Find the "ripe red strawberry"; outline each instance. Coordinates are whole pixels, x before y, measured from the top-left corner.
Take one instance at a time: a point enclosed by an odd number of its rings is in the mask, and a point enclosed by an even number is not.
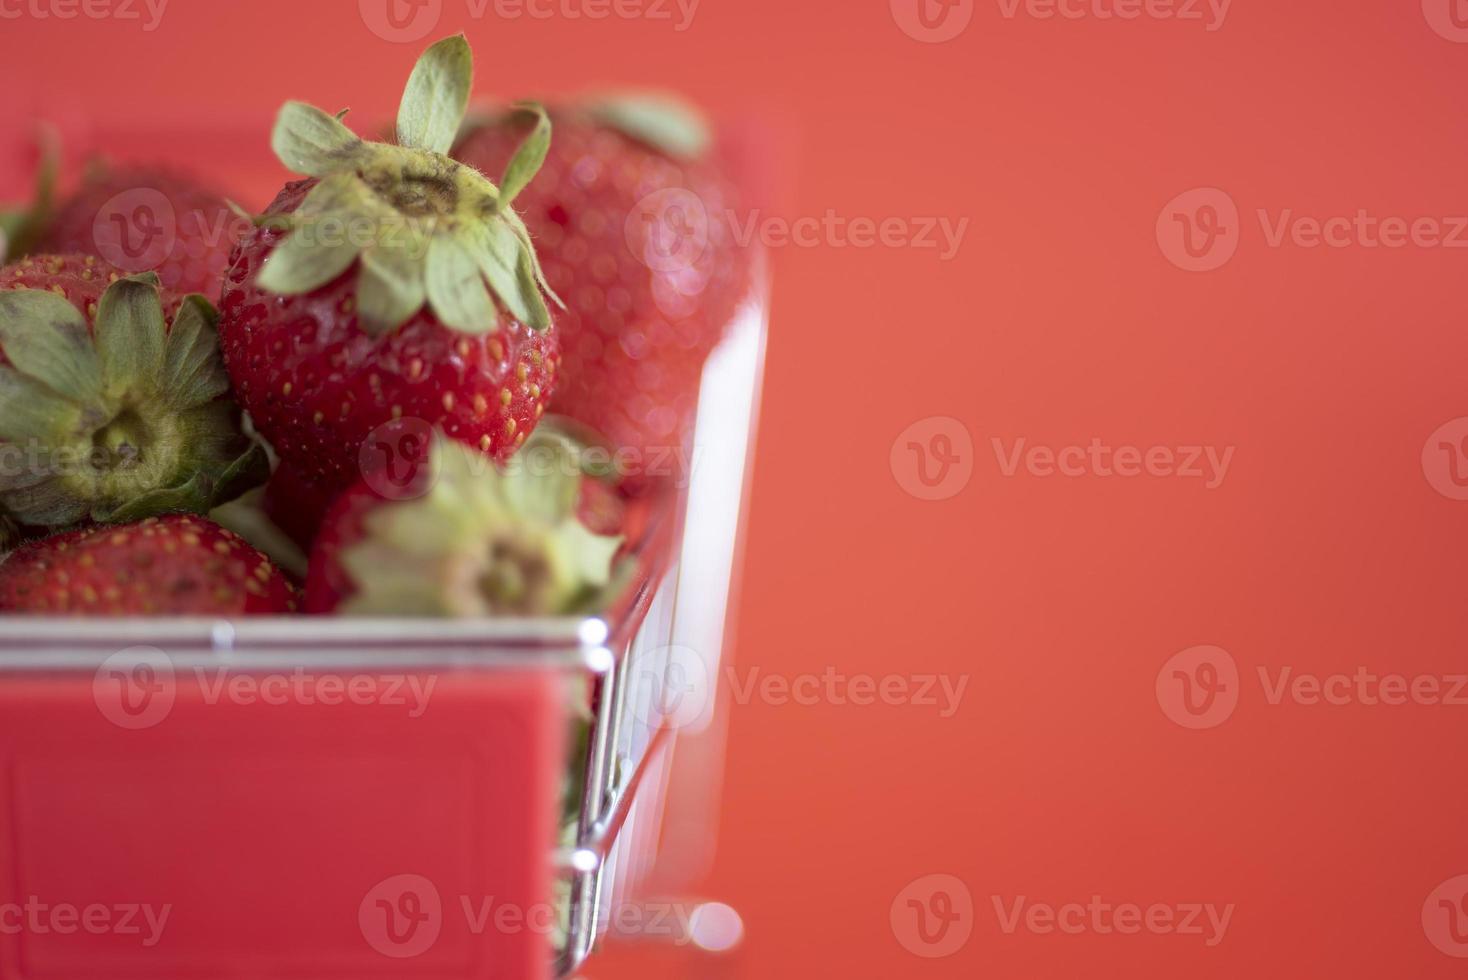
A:
[[[222,299],[224,352],[237,393],[262,435],[302,478],[335,494],[358,479],[364,446],[380,427],[395,420],[427,430],[434,427],[494,458],[505,459],[523,443],[540,418],[560,364],[539,268],[528,234],[510,204],[534,175],[550,135],[544,119],[507,167],[500,187],[446,156],[467,102],[473,60],[461,35],[438,43],[423,56],[408,83],[398,119],[399,146],[364,142],[332,116],[302,103],[288,103],[278,119],[273,146],[287,166],[314,178],[288,185],[267,211],[263,226],[235,250]]]
[[[45,223],[38,250],[50,253],[82,253],[100,256],[127,273],[154,271],[165,288],[176,293],[201,293],[212,301],[217,299],[232,248],[250,226],[233,212],[224,194],[187,175],[163,168],[133,166],[90,173],[77,193],[61,203]]]
[[[262,504],[266,516],[304,550],[309,550],[321,526],[325,514],[338,495],[297,471],[293,466],[283,464],[278,466],[265,487]]]
[[[125,526],[84,528],[25,543],[0,566],[0,612],[82,616],[178,615],[227,616],[246,614],[279,614],[296,611],[297,597],[294,588],[269,560],[234,534],[200,517],[172,515]]]
[[[618,446],[639,451],[646,467],[654,453],[681,448],[693,412],[702,366],[749,288],[749,256],[737,243],[729,216],[739,206],[735,189],[704,150],[708,140],[697,119],[676,108],[654,102],[631,100],[552,112],[557,135],[538,180],[517,199],[552,286],[568,305],[556,319],[565,363],[549,410],[591,425]],[[502,116],[467,132],[454,151],[458,159],[490,173],[502,166],[525,127],[520,119]]]
[[[19,289],[48,290],[61,296],[88,317],[89,322],[95,318],[97,304],[106,288],[127,274],[92,254],[73,253],[69,254],[37,254],[17,261],[0,269],[0,291]],[[166,290],[163,297],[165,315],[171,318],[177,311],[182,297]]]
[[[0,270],[0,508],[28,527],[61,527],[85,520],[124,523],[167,512],[206,512],[263,480],[269,471],[264,452],[244,434],[219,353],[214,310],[202,296],[173,297],[161,290],[153,273],[127,277],[91,256],[36,256]]]
[[[434,442],[415,496],[384,498],[368,480],[347,491],[331,508],[313,549],[306,587],[306,611],[355,615],[459,617],[565,615],[598,611],[613,598],[624,578],[617,557],[623,538],[595,533],[578,518],[583,480],[574,448],[557,436],[537,437],[537,452],[520,454],[502,471],[490,460],[456,442],[441,438]]]

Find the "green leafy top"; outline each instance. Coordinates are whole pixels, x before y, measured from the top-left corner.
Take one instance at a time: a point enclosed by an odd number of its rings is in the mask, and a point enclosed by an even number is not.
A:
[[[677,97],[658,93],[633,93],[600,97],[587,103],[586,110],[594,119],[677,160],[684,161],[695,160],[705,155],[712,143],[712,133],[707,122],[699,111]]]
[[[291,231],[267,261],[257,281],[262,289],[286,296],[311,292],[346,272],[358,259],[357,304],[362,326],[375,336],[396,329],[427,305],[444,325],[468,333],[485,333],[499,328],[495,301],[519,321],[541,331],[551,324],[544,296],[560,303],[546,283],[526,226],[510,205],[543,164],[552,132],[543,108],[528,103],[515,110],[535,115],[536,125],[507,167],[499,185],[448,156],[467,106],[472,82],[472,55],[463,34],[436,43],[423,54],[409,79],[397,117],[398,146],[362,140],[336,117],[305,103],[289,102],[280,111],[271,140],[275,153],[289,169],[320,180],[288,221]]]
[[[581,480],[574,446],[567,440],[539,436],[502,470],[467,446],[441,436],[436,439],[430,457],[432,483],[427,493],[418,499],[386,502],[365,516],[363,539],[342,551],[341,563],[358,589],[341,610],[348,615],[450,617],[568,615],[599,611],[626,580],[614,559],[624,539],[592,533],[576,515]]]
[[[572,103],[555,111],[558,117],[588,119],[679,162],[695,161],[705,157],[713,143],[713,132],[707,120],[699,110],[676,95],[656,92],[631,92],[627,93],[604,93]],[[455,143],[456,147],[480,130],[504,125],[518,110],[491,104],[483,104],[469,108],[462,122]]]
[[[60,163],[60,139],[53,127],[45,126],[40,131],[39,140],[41,155],[32,202],[28,206],[0,210],[0,264],[13,262],[31,252],[44,233],[51,219],[54,208],[55,189]]]
[[[0,507],[24,525],[57,527],[85,519],[121,523],[179,510],[202,513],[264,481],[269,472],[265,452],[241,432],[239,410],[228,396],[229,385],[218,347],[215,310],[201,295],[184,298],[169,330],[156,275],[148,273],[115,280],[100,297],[93,330],[77,307],[55,292],[26,289],[0,292],[0,345],[8,362],[0,366],[0,439],[9,464],[0,468]]]

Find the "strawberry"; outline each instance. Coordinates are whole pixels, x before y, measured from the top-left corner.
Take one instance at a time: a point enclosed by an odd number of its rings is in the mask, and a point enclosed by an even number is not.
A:
[[[61,296],[90,318],[95,316],[95,309],[104,291],[126,273],[92,254],[75,253],[71,254],[40,254],[21,259],[0,269],[0,291],[21,289],[48,290]],[[165,290],[162,294],[165,315],[171,317],[177,313],[181,300],[178,295]]]
[[[117,169],[99,169],[88,176],[79,190],[56,209],[45,222],[38,250],[53,253],[75,252],[95,255],[130,273],[154,271],[165,288],[176,293],[200,293],[212,299],[217,298],[234,243],[251,226],[235,215],[225,195],[189,176],[164,168],[129,167]]]
[[[237,536],[205,519],[183,515],[171,515],[125,526],[82,528],[26,543],[0,565],[0,612],[92,616],[164,615],[228,616],[295,612],[297,605],[296,591],[272,562]]]
[[[320,527],[326,512],[337,496],[291,466],[282,464],[274,472],[265,488],[262,503],[264,512],[273,523],[303,549],[309,549]]]
[[[435,428],[493,458],[505,459],[525,441],[542,414],[560,363],[541,274],[527,231],[510,204],[537,171],[551,133],[543,113],[520,151],[508,163],[500,186],[446,156],[467,104],[473,60],[463,36],[435,43],[415,67],[399,110],[397,146],[363,141],[333,116],[298,102],[282,109],[273,137],[274,150],[288,167],[311,178],[287,185],[266,212],[261,227],[235,249],[222,296],[221,337],[234,388],[258,429],[302,479],[335,494],[354,483],[377,432],[396,420],[426,430]]]
[[[594,533],[577,518],[582,479],[574,447],[555,436],[537,437],[536,443],[501,469],[482,455],[450,439],[436,437],[415,496],[382,496],[370,481],[362,481],[334,503],[313,549],[306,587],[306,611],[352,615],[461,617],[566,615],[598,611],[619,591],[625,563],[615,561],[623,538]]]
[[[239,410],[231,398],[214,328],[216,312],[202,296],[173,297],[162,291],[153,273],[127,277],[92,256],[36,256],[0,270],[0,507],[22,525],[55,528],[86,520],[122,523],[177,510],[202,513],[264,480],[268,470],[266,455],[241,431]]]
[[[568,305],[556,319],[565,363],[549,409],[592,426],[619,447],[636,451],[645,470],[669,450],[681,449],[693,415],[702,367],[749,288],[748,256],[737,245],[728,215],[738,206],[736,191],[706,152],[707,136],[698,120],[677,107],[649,100],[626,100],[552,112],[557,135],[538,180],[517,201],[537,246],[550,284]],[[455,157],[483,171],[501,167],[524,129],[519,118],[501,115],[469,130],[456,147]]]

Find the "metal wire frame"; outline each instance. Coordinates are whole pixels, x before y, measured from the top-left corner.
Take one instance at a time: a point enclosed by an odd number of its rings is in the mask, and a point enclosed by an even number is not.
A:
[[[635,720],[629,707],[638,650],[657,626],[648,615],[660,589],[676,590],[676,577],[646,582],[609,646],[586,652],[582,659],[592,672],[592,702],[596,707],[588,737],[591,742],[584,773],[582,801],[573,850],[558,856],[559,871],[571,877],[567,937],[554,965],[557,977],[572,976],[594,950],[600,935],[599,915],[610,881],[612,854],[657,756],[672,737],[672,729],[657,724],[638,758],[626,758],[619,750],[626,727]]]

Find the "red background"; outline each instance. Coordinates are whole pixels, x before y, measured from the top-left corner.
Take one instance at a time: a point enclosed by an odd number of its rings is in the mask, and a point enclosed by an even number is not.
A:
[[[971,0],[972,24],[947,44],[922,44],[900,30],[886,1],[703,0],[688,31],[661,20],[469,19],[461,0],[447,0],[441,31],[468,30],[486,94],[558,93],[609,81],[674,84],[721,114],[758,114],[787,139],[772,216],[969,220],[957,257],[919,248],[784,247],[776,250],[774,314],[739,634],[740,664],[771,674],[967,675],[970,686],[953,718],[918,705],[736,705],[720,858],[703,892],[739,907],[750,931],[745,949],[724,962],[634,949],[593,962],[586,975],[926,977],[1448,977],[1464,969],[1429,943],[1419,917],[1430,891],[1468,868],[1462,761],[1468,706],[1270,705],[1255,672],[1448,674],[1465,671],[1468,505],[1435,492],[1420,461],[1430,433],[1467,412],[1464,252],[1449,248],[1271,247],[1256,215],[1468,216],[1467,47],[1438,36],[1416,0],[1237,0],[1216,32],[1197,20],[1006,17],[997,0]],[[0,80],[8,141],[35,115],[159,133],[158,156],[189,160],[196,148],[162,136],[175,126],[261,129],[238,162],[260,204],[278,177],[263,138],[274,107],[289,96],[387,119],[417,48],[374,37],[348,0],[171,1],[156,32],[118,21],[0,20]],[[1110,902],[1235,904],[1225,940],[1210,949],[1199,936],[1003,933],[991,901],[1084,902],[1095,894]],[[1212,491],[1193,478],[1003,475],[990,443],[1235,447],[1225,481]],[[1218,728],[1191,732],[1164,715],[1154,685],[1169,656],[1202,643],[1225,647],[1241,671],[1238,709]],[[1239,207],[1238,254],[1213,273],[1184,272],[1167,260],[1155,235],[1162,206],[1192,187],[1220,187]],[[920,959],[898,942],[888,911],[908,883],[935,872],[961,877],[974,898],[974,937],[950,958]],[[931,503],[904,492],[888,457],[900,432],[931,415],[958,418],[972,435],[973,480],[955,497]]]

